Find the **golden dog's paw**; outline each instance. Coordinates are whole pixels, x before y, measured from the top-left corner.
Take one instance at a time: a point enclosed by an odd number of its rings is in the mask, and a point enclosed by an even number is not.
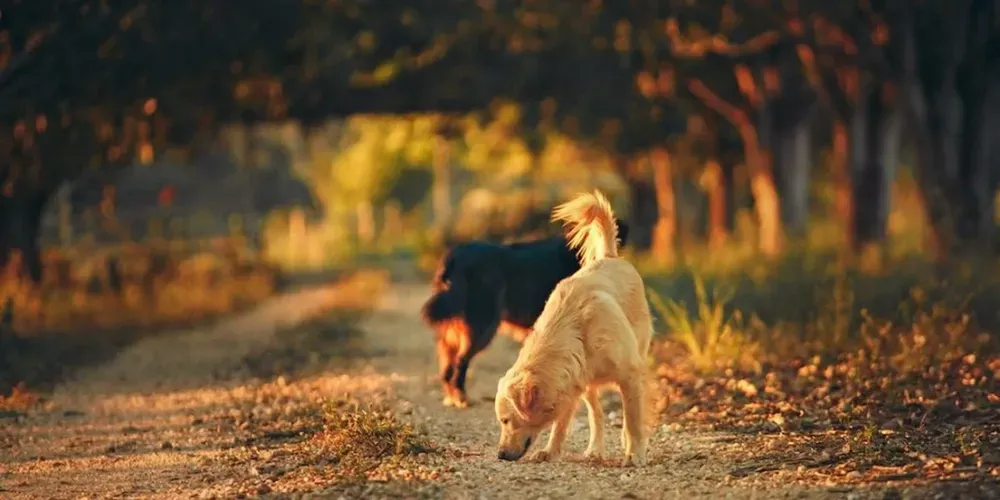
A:
[[[645,453],[639,454],[634,453],[626,455],[626,456],[623,462],[623,467],[641,467],[647,465],[647,459]]]
[[[551,461],[555,460],[558,456],[558,454],[544,449],[533,452],[530,456],[526,459],[531,462],[544,462]]]
[[[587,460],[598,461],[602,460],[604,452],[603,450],[599,449],[588,448],[584,453],[584,456]]]
[[[452,402],[454,407],[463,409],[469,407],[469,403],[465,396],[454,398]]]
[[[442,402],[443,406],[448,407],[454,406],[454,401],[450,394],[445,394],[442,399]]]

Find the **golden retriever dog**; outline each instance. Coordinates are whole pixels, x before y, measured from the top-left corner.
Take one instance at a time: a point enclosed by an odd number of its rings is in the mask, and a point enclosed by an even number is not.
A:
[[[617,386],[623,400],[624,422],[622,436],[626,466],[646,464],[647,359],[652,333],[652,321],[643,281],[634,266],[618,256],[615,218],[609,202],[598,190],[578,197],[555,208],[552,218],[570,225],[569,238],[581,257],[581,269],[558,284],[550,296],[514,364],[500,380],[495,401],[495,412],[501,427],[497,458],[514,462],[524,456],[541,431],[551,426],[548,445],[528,458],[535,461],[551,460],[559,456],[572,418],[581,398],[588,409],[590,438],[586,456],[596,458],[604,453],[604,415],[599,398],[599,389],[607,385]]]

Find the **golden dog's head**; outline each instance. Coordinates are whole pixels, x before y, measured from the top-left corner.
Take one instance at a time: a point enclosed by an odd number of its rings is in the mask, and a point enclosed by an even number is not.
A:
[[[555,408],[550,399],[545,387],[528,372],[522,372],[513,376],[509,373],[499,381],[495,404],[496,416],[501,427],[501,433],[498,449],[498,458],[502,460],[515,461],[521,458],[527,451],[540,432],[554,420]]]

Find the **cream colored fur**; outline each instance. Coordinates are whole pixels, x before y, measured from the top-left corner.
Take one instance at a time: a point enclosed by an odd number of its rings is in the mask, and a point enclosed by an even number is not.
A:
[[[604,415],[598,395],[601,387],[614,384],[621,392],[625,419],[622,437],[626,465],[645,465],[648,436],[645,424],[647,358],[652,332],[652,322],[641,276],[630,263],[618,257],[614,218],[610,205],[600,192],[581,195],[555,209],[554,218],[571,223],[570,238],[580,252],[583,265],[579,271],[556,286],[513,365],[498,383],[495,410],[502,429],[497,457],[514,461],[522,457],[541,431],[552,426],[547,447],[532,454],[533,460],[550,460],[559,455],[573,416],[581,398],[589,410],[590,437],[586,456],[598,457],[604,453]]]

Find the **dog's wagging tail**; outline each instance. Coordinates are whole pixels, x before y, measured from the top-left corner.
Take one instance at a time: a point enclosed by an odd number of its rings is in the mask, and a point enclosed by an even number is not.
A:
[[[592,193],[586,193],[556,207],[553,212],[552,219],[570,226],[568,234],[570,247],[576,249],[582,266],[606,258],[618,258],[618,229],[615,216],[610,203],[599,190]]]

